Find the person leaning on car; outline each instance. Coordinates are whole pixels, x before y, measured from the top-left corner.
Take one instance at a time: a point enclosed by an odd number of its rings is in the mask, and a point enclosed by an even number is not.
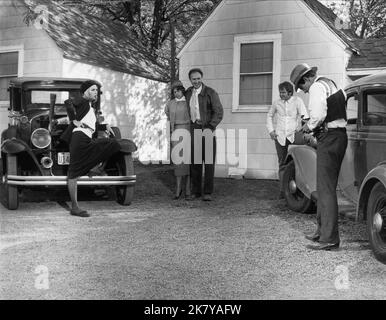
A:
[[[317,225],[317,229],[313,235],[306,235],[306,239],[319,243],[316,245],[309,245],[308,248],[314,250],[329,250],[338,248],[340,243],[338,224],[338,208],[336,190],[340,168],[347,146],[347,139],[346,126],[347,122],[346,105],[346,95],[343,89],[338,89],[335,83],[330,79],[317,76],[317,67],[311,67],[305,63],[296,66],[291,73],[290,79],[295,84],[295,90],[300,89],[306,93],[309,93],[309,105],[310,119],[303,127],[303,131],[307,132],[311,130],[315,132],[317,140]]]
[[[280,198],[283,198],[282,180],[285,167],[285,162],[288,151],[288,146],[295,142],[295,132],[300,129],[302,119],[308,118],[308,114],[303,101],[300,97],[293,96],[293,86],[290,82],[286,81],[278,85],[280,98],[273,103],[267,114],[267,128],[272,140],[274,140],[278,158],[279,170]],[[276,114],[277,121],[274,129],[273,119]]]
[[[90,215],[87,211],[79,208],[77,197],[77,179],[82,176],[88,174],[98,174],[99,164],[105,161],[112,155],[121,150],[121,145],[117,139],[102,138],[96,139],[93,136],[97,129],[97,120],[95,112],[95,103],[98,98],[98,93],[101,87],[96,81],[88,80],[81,84],[80,91],[83,97],[70,101],[66,101],[67,106],[69,104],[74,107],[72,114],[71,124],[63,134],[61,139],[69,143],[70,151],[70,163],[68,171],[68,188],[70,196],[72,202],[71,215],[82,217],[89,217]]]

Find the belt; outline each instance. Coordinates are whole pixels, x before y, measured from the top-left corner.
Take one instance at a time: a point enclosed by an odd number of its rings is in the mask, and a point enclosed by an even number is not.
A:
[[[327,128],[327,132],[332,132],[337,131],[346,132],[346,128],[344,127],[339,127],[335,128]]]

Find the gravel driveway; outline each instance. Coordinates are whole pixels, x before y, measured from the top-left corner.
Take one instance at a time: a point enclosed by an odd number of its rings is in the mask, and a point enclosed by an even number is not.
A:
[[[90,193],[82,193],[83,204],[92,214],[91,218],[85,219],[69,216],[67,209],[68,196],[66,190],[48,194],[41,191],[25,192],[19,211],[8,211],[1,206],[0,298],[5,299],[386,299],[386,266],[375,260],[369,247],[364,224],[341,217],[341,250],[333,252],[312,252],[305,248],[304,232],[310,232],[314,229],[315,215],[304,215],[288,211],[283,200],[277,201],[278,187],[277,181],[216,179],[214,202],[172,200],[173,177],[170,168],[158,166],[137,166],[138,180],[134,201],[130,207],[119,206],[112,200],[101,199]],[[48,276],[42,282],[41,274]]]

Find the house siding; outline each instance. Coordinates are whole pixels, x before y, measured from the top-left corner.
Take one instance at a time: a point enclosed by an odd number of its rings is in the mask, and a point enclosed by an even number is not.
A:
[[[0,51],[12,47],[23,47],[23,65],[18,67],[23,71],[18,75],[23,76],[50,76],[57,77],[61,75],[62,71],[62,62],[63,60],[61,50],[59,50],[53,40],[48,36],[44,30],[38,29],[32,26],[27,26],[23,21],[23,15],[26,9],[21,1],[13,1],[13,5],[10,0],[0,5]],[[3,101],[0,105],[0,132],[7,128],[8,120],[8,113],[7,109],[9,105],[9,101]]]
[[[244,177],[252,178],[277,179],[278,164],[274,143],[270,138],[266,128],[266,112],[232,112],[233,89],[233,45],[235,36],[247,34],[281,34],[281,41],[280,82],[289,80],[290,73],[295,65],[304,62],[314,66],[318,66],[319,74],[332,78],[338,85],[343,86],[348,82],[345,73],[347,62],[347,53],[344,45],[331,31],[326,28],[318,17],[301,1],[265,1],[253,0],[238,2],[224,0],[223,4],[218,8],[184,48],[180,54],[180,76],[185,85],[189,85],[188,70],[194,67],[201,67],[204,73],[204,80],[205,84],[214,88],[219,93],[224,109],[224,118],[219,127],[226,130],[233,130],[247,129],[248,139],[247,149],[248,163]],[[216,176],[223,177],[228,176],[230,165],[218,165],[216,167]],[[299,94],[305,101],[307,106],[308,101],[306,96]]]
[[[158,161],[167,159],[167,135],[166,131],[167,125],[164,110],[167,100],[168,93],[166,84],[136,76],[127,74],[96,66],[91,65],[68,59],[64,59],[63,64],[63,77],[78,78],[89,78],[99,81],[102,85],[101,108],[106,121],[109,125],[119,127],[123,138],[131,139],[137,144],[138,150],[138,158],[142,161]]]

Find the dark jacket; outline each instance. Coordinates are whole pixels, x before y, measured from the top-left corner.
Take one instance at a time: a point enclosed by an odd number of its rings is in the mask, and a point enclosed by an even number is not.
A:
[[[223,118],[223,108],[218,95],[215,90],[202,84],[202,90],[198,96],[200,116],[202,123],[202,128],[209,128],[214,130]],[[192,96],[193,91],[193,87],[189,87],[186,92],[187,105],[190,113],[190,100]]]
[[[64,141],[68,144],[70,144],[73,128],[74,130],[75,126],[73,123],[73,120],[81,121],[85,115],[89,112],[90,108],[90,106],[89,101],[85,99],[82,97],[83,98],[79,98],[72,100],[66,100],[65,103],[67,112],[70,122],[69,126],[68,127],[63,133],[60,138],[60,139]],[[96,131],[100,130],[101,125],[100,127],[97,122],[96,127]],[[94,109],[94,105],[93,103],[93,107]]]

